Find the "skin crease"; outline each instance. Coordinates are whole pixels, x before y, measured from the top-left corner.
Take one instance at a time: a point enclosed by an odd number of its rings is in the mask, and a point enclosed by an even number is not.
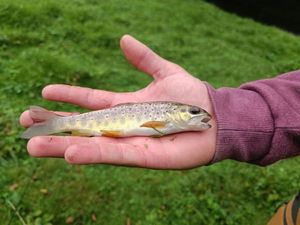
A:
[[[68,162],[74,164],[94,164],[98,163],[140,167],[158,169],[188,169],[208,164],[212,159],[215,153],[217,129],[213,109],[206,87],[203,82],[192,76],[181,67],[160,57],[146,46],[129,35],[124,35],[120,41],[121,48],[125,56],[130,63],[141,71],[147,73],[155,79],[146,88],[130,93],[118,93],[87,88],[56,84],[47,86],[43,89],[42,94],[45,99],[49,100],[69,103],[93,110],[100,109],[122,103],[131,102],[164,101],[174,101],[202,107],[212,115],[211,128],[203,132],[191,132],[169,135],[161,138],[139,137],[122,138],[90,137],[53,136],[35,137],[29,140],[27,147],[29,154],[35,157],[62,157]],[[25,127],[32,125],[35,121],[30,117],[28,111],[24,111],[20,117],[20,124]]]

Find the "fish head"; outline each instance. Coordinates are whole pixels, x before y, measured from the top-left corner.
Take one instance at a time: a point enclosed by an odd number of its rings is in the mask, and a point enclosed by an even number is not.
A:
[[[180,107],[179,105],[177,112],[175,116],[173,116],[173,124],[183,129],[195,131],[199,131],[207,129],[211,127],[211,125],[207,123],[211,120],[211,116],[208,112],[201,108],[197,106],[185,105],[181,105]]]

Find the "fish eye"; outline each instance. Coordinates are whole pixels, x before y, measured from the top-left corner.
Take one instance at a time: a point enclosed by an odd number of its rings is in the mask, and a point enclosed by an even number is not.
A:
[[[201,111],[202,110],[198,107],[194,106],[192,106],[189,110],[190,113],[194,115],[199,114]]]

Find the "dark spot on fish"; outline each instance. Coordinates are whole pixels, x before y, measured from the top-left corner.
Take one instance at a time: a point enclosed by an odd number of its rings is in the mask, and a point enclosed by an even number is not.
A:
[[[145,143],[144,145],[145,149],[148,149],[149,145],[148,147],[148,144]]]

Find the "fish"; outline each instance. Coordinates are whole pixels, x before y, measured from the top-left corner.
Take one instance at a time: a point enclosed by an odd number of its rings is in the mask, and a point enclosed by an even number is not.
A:
[[[31,106],[29,110],[29,114],[34,121],[38,121],[24,131],[20,138],[29,139],[35,136],[41,136],[57,134],[70,133],[76,136],[85,136],[89,137],[96,136],[101,136],[117,138],[121,137],[144,136],[159,137],[175,133],[191,131],[204,131],[212,126],[208,123],[211,119],[211,115],[207,111],[200,107],[176,102],[162,101],[156,101],[154,102],[132,103],[125,103],[116,105],[112,107],[75,115],[63,116],[38,106]]]

